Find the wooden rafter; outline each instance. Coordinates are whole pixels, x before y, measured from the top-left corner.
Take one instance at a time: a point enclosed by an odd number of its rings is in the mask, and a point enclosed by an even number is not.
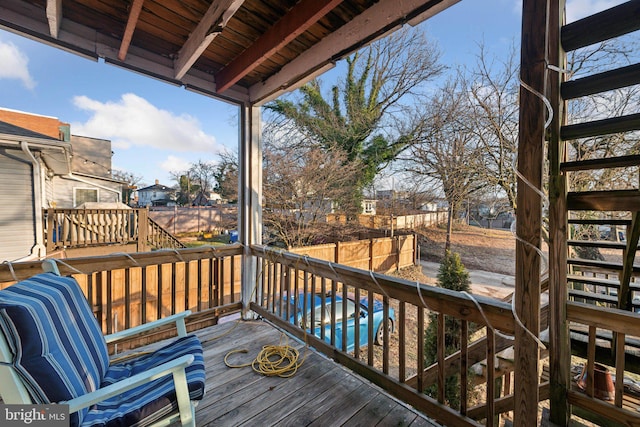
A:
[[[381,36],[380,28],[384,28],[388,32],[394,30],[394,22],[399,26],[408,19],[414,24],[431,17],[461,0],[435,0],[425,4],[424,0],[408,0],[400,2],[393,0],[381,0],[346,24],[288,63],[276,74],[264,81],[254,85],[250,89],[250,97],[252,102],[258,102],[262,103],[277,96],[294,84],[298,85],[301,81],[309,80],[309,75],[329,63],[333,62],[346,52],[363,45]]]
[[[249,48],[216,74],[215,79],[217,91],[222,92],[227,89],[305,31],[312,25],[342,2],[344,0],[302,0],[271,28],[267,31]]]
[[[187,72],[204,51],[227,24],[231,18],[241,6],[245,0],[216,0],[211,5],[203,17],[180,50],[174,65],[176,79],[181,79]]]
[[[47,0],[46,9],[46,14],[49,26],[51,36],[54,38],[58,38],[58,35],[61,24],[62,18],[62,0]]]
[[[126,57],[139,17],[144,1],[145,0],[133,0],[129,11],[129,15],[124,33],[118,54],[118,58],[120,61],[124,61]]]

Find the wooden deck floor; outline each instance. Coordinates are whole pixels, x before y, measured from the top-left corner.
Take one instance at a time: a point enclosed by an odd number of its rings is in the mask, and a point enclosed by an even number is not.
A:
[[[207,366],[207,389],[205,397],[196,408],[197,426],[339,426],[435,426],[439,425],[417,411],[398,402],[382,390],[330,360],[310,350],[305,350],[302,344],[290,338],[287,344],[299,349],[301,357],[306,357],[298,372],[292,378],[267,377],[254,372],[251,367],[239,368],[230,368],[225,365],[224,358],[229,351],[236,349],[247,349],[248,354],[231,354],[229,362],[235,364],[250,362],[258,353],[264,345],[278,345],[283,334],[270,324],[262,321],[233,321],[196,332],[203,342],[205,362]]]

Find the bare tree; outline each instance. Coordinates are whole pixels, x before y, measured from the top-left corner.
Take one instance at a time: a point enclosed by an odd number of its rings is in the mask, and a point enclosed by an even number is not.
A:
[[[516,191],[517,181],[515,169],[518,141],[519,106],[518,101],[519,85],[519,66],[515,49],[511,47],[505,59],[490,58],[483,44],[480,44],[475,66],[459,76],[461,87],[460,96],[466,96],[469,110],[464,124],[466,131],[474,135],[483,151],[482,161],[484,166],[479,172],[481,178],[491,188],[498,187],[504,192],[512,208],[516,209]]]
[[[305,150],[281,150],[270,146],[264,153],[264,221],[271,243],[280,243],[286,247],[301,246],[317,243],[327,229],[326,217],[342,204],[347,203],[352,195],[352,184],[359,170],[355,163],[347,161],[346,153],[336,150],[327,151],[316,148]]]
[[[214,167],[215,171],[214,176],[216,182],[214,189],[221,197],[231,203],[236,203],[238,199],[238,158],[237,153],[229,151],[224,151],[219,154],[219,158]]]
[[[461,96],[459,81],[449,81],[425,108],[426,112],[422,119],[423,127],[417,142],[412,145],[404,158],[408,172],[431,179],[433,184],[441,187],[449,206],[449,217],[447,238],[445,250],[449,250],[453,221],[456,217],[463,202],[476,190],[483,187],[484,183],[479,179],[482,156],[475,133],[471,132],[466,124],[468,108],[464,96]]]
[[[208,199],[210,192],[214,189],[216,169],[214,162],[210,161],[204,161],[200,159],[197,162],[192,164],[188,172],[188,178],[198,188],[198,195],[200,195],[202,199]]]
[[[120,181],[124,184],[122,190],[122,199],[124,203],[128,204],[131,202],[131,198],[139,183],[142,181],[143,177],[139,175],[136,175],[132,172],[121,170],[112,170],[112,179]]]

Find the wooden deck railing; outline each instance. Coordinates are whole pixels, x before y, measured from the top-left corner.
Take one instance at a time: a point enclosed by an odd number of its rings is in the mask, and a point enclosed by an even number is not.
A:
[[[217,247],[205,247],[177,250],[163,250],[145,253],[117,254],[96,257],[70,258],[57,262],[62,274],[75,276],[82,288],[106,334],[145,323],[188,309],[194,313],[186,320],[190,330],[215,324],[220,317],[239,312],[241,308],[241,246],[236,244]],[[0,265],[0,288],[5,287],[13,282],[42,272],[40,261]],[[166,336],[167,331],[160,331],[156,334],[140,337],[132,346],[148,343]]]
[[[45,209],[44,222],[45,238],[48,254],[61,250],[109,245],[134,245],[134,249],[139,252],[144,252],[149,250],[166,248],[175,249],[185,247],[181,242],[155,222],[149,218],[147,209]]]
[[[497,352],[510,344],[501,334],[513,335],[515,326],[511,306],[504,302],[479,296],[471,296],[444,289],[406,281],[375,273],[255,245],[251,252],[259,258],[261,267],[256,278],[255,301],[251,306],[253,310],[324,353],[397,396],[445,425],[477,425],[483,418],[486,425],[493,425],[498,414],[514,409],[513,395],[500,397],[496,385],[495,357]],[[346,333],[337,343],[334,334],[337,327],[347,328],[346,305],[342,305],[343,313],[337,313],[336,296],[341,298],[366,299],[370,308],[375,300],[382,302],[384,324],[391,322],[390,315],[392,308],[395,314],[393,335],[384,327],[383,346],[355,347],[354,351],[347,351]],[[324,322],[331,322],[329,335],[320,327],[319,338],[302,328],[299,319],[304,318],[295,305],[288,305],[285,296],[293,295],[307,302],[318,295],[329,308]],[[462,332],[460,338],[464,352],[453,360],[444,352],[445,316],[460,320]],[[438,352],[436,366],[425,366],[424,355],[425,330],[429,313],[436,313],[438,324]],[[470,366],[481,360],[486,360],[486,391],[483,396],[473,395],[467,387]],[[454,373],[460,375],[461,407],[452,409],[445,402],[444,384],[446,378]],[[481,337],[469,342],[465,336],[471,324],[490,327],[479,333]],[[425,389],[434,384],[438,385],[435,399],[424,394]],[[354,341],[359,342],[359,316],[354,317]],[[542,400],[548,395],[548,384],[540,385]],[[375,331],[371,325],[367,331],[369,343],[373,342]],[[342,325],[335,323],[335,318],[341,318]]]
[[[168,248],[173,249],[185,248],[186,246],[182,243],[174,236],[152,219],[147,217],[148,228],[147,239],[147,243],[154,249]]]
[[[496,352],[511,344],[501,334],[513,335],[515,326],[510,304],[480,296],[473,297],[447,290],[277,250],[256,246],[250,250],[259,260],[259,271],[253,286],[251,309],[359,374],[382,387],[397,397],[446,425],[481,425],[493,425],[500,413],[514,410],[513,395],[501,396],[496,380],[501,373],[495,369]],[[188,320],[188,329],[195,329],[214,324],[223,316],[239,312],[242,308],[240,283],[242,247],[237,244],[214,248],[210,247],[67,259],[58,262],[61,273],[76,276],[106,333],[138,325],[187,309],[194,311]],[[334,319],[337,314],[336,296],[365,298],[372,307],[374,301],[381,301],[384,325],[394,320],[394,333],[383,327],[382,346],[370,346],[347,351],[347,339],[332,339],[339,324],[332,320],[330,336],[317,338],[300,327],[295,310],[285,303],[284,295],[299,295],[305,299],[319,294],[329,306]],[[0,265],[0,287],[41,272],[39,262]],[[439,350],[436,365],[426,366],[424,358],[424,342],[429,312],[437,316]],[[451,356],[444,353],[445,326],[444,319],[450,316],[461,321],[462,354]],[[454,409],[445,402],[444,379],[453,374],[460,374],[462,404]],[[468,388],[471,365],[486,360],[485,392],[476,395]],[[139,338],[131,346],[143,344],[166,337],[172,331],[159,331]],[[491,327],[475,334],[473,340],[466,340],[466,332],[472,324]],[[423,391],[434,383],[438,389],[434,398],[427,396]],[[540,399],[548,397],[548,385],[540,384]],[[370,326],[366,331],[369,342],[373,342],[375,331]],[[348,317],[342,315],[343,329]]]
[[[139,223],[146,223],[146,210],[142,209],[45,209],[45,239],[47,243],[47,249],[49,253],[58,249],[105,244],[118,243],[123,244],[139,242]]]
[[[575,384],[568,392],[569,403],[574,406],[574,411],[578,408],[587,409],[590,420],[593,414],[600,417],[599,422],[603,425],[609,424],[613,421],[623,425],[638,425],[640,421],[638,406],[640,402],[636,394],[625,394],[625,372],[629,371],[629,365],[638,364],[640,320],[640,315],[623,310],[599,307],[589,304],[573,302],[567,302],[567,320],[574,326],[582,326],[587,330],[586,349],[586,383],[582,391]],[[607,401],[596,397],[594,374],[596,363],[603,364],[612,368],[608,369],[613,379],[615,393],[612,401]]]

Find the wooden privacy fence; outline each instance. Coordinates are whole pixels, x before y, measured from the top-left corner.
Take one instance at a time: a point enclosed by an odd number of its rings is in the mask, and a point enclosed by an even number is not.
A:
[[[224,230],[230,228],[235,228],[237,220],[237,207],[228,205],[218,205],[214,206],[180,207],[152,207],[149,211],[149,217],[151,218],[164,228],[174,234],[181,233],[198,232],[208,232],[218,230]]]
[[[371,271],[386,273],[416,264],[418,258],[417,253],[417,240],[415,235],[401,235],[394,237],[342,242],[296,248],[290,248],[289,251],[297,254]]]
[[[428,227],[446,223],[448,216],[448,211],[435,211],[418,214],[408,215],[358,215],[358,223],[363,226],[375,229],[413,229],[417,227]]]

